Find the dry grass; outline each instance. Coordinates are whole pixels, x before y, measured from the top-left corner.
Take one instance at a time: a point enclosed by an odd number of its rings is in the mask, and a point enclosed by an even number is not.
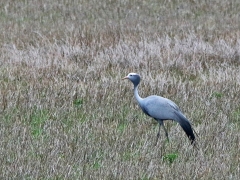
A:
[[[240,159],[239,155],[240,139],[240,72],[240,40],[239,21],[240,3],[236,0],[212,0],[199,2],[192,0],[166,1],[162,0],[138,1],[134,0],[74,1],[67,0],[55,1],[17,1],[9,0],[0,3],[0,15],[1,22],[0,47],[0,105],[1,109],[0,138],[0,179],[238,179],[240,175]],[[167,123],[170,139],[167,144],[163,135],[155,148],[154,143],[158,127],[155,121],[144,115],[133,98],[132,83],[120,80],[130,72],[139,72],[142,77],[140,92],[142,97],[153,94],[157,94],[171,99],[176,102],[191,121],[199,135],[198,140],[199,150],[192,147],[178,124],[171,122]]]

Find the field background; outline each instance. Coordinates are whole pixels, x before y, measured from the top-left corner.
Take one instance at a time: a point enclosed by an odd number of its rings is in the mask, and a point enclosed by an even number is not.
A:
[[[188,0],[101,0],[31,0],[5,0],[0,3],[0,147],[0,179],[177,179],[239,179],[240,175],[240,94],[240,0],[206,0],[202,1]],[[155,94],[168,98],[176,102],[192,123],[197,133],[198,149],[193,148],[182,129],[177,123],[170,121],[165,123],[169,132],[170,142],[166,142],[163,130],[157,146],[154,145],[158,127],[156,122],[142,113],[133,96],[133,86],[130,82],[120,80],[130,72],[137,72],[143,77],[138,91],[142,97]]]

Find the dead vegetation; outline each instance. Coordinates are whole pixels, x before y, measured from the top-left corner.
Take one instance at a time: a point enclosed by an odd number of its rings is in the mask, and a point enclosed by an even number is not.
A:
[[[15,1],[9,0],[1,3],[0,66],[0,118],[0,158],[1,162],[0,175],[2,179],[158,179],[238,179],[240,172],[239,166],[240,128],[240,87],[239,58],[240,48],[239,13],[240,5],[238,1],[155,1],[114,1],[110,0],[98,1],[71,1],[67,0],[57,1]],[[167,144],[163,135],[155,148],[154,143],[157,127],[157,123],[144,115],[138,107],[133,97],[132,84],[120,79],[130,72],[138,72],[143,78],[139,89],[141,96],[156,94],[169,98],[176,102],[191,121],[198,134],[198,150],[193,148],[179,126],[173,122],[166,123],[171,141]]]

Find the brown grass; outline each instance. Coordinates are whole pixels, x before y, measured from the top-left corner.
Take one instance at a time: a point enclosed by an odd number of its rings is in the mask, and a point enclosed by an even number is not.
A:
[[[0,137],[0,179],[238,179],[240,175],[240,159],[239,155],[240,139],[240,72],[240,45],[239,16],[240,4],[237,0],[207,1],[169,1],[149,0],[138,1],[90,0],[72,1],[68,0],[56,1],[17,1],[9,0],[0,3],[0,45],[0,104],[1,110]],[[163,132],[157,146],[154,146],[158,125],[142,113],[133,97],[132,83],[120,80],[130,72],[136,72],[143,76],[139,91],[142,97],[154,94],[166,97],[176,102],[191,121],[198,134],[198,150],[193,148],[179,125],[171,121],[166,123],[171,141],[167,143]]]

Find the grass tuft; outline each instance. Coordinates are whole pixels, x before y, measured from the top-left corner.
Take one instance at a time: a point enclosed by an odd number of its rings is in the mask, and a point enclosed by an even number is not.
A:
[[[30,121],[31,131],[32,135],[36,138],[42,135],[43,135],[43,131],[45,123],[49,118],[49,114],[47,110],[35,109],[34,107],[34,109],[30,116]]]
[[[178,157],[178,153],[170,153],[172,154],[167,154],[163,156],[163,160],[169,162],[170,164],[174,162]]]

